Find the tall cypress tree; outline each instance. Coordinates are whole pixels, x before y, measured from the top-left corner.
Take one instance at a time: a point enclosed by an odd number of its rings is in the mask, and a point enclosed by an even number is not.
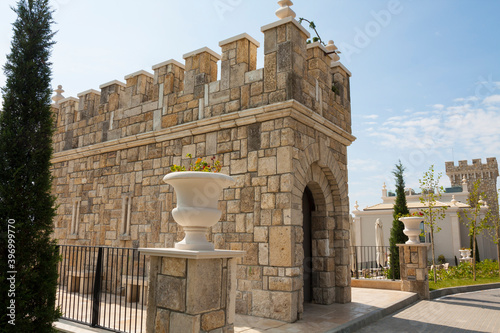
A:
[[[6,85],[2,90],[3,100],[3,109],[0,115],[0,221],[1,225],[0,250],[0,273],[2,282],[0,292],[1,322],[2,332],[53,332],[52,324],[61,314],[55,307],[56,292],[58,275],[57,268],[59,257],[55,241],[51,239],[55,209],[55,198],[51,193],[51,174],[50,170],[52,153],[53,117],[51,109],[51,66],[49,59],[54,42],[51,27],[53,23],[52,11],[47,0],[19,0],[14,10],[18,16],[13,25],[13,36],[11,44],[11,51],[4,66]]]
[[[400,160],[395,166],[393,173],[395,177],[396,189],[396,200],[393,209],[393,222],[390,234],[390,251],[391,255],[390,259],[391,267],[395,279],[400,279],[399,248],[395,245],[398,244],[405,243],[409,238],[403,233],[404,223],[398,220],[403,215],[409,214],[406,198],[404,190],[405,186],[404,177],[404,171],[405,169]]]

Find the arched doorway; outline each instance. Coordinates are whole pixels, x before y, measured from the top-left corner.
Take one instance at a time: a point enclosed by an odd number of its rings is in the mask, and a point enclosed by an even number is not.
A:
[[[313,257],[312,248],[312,213],[315,209],[314,199],[310,189],[306,186],[304,191],[302,200],[303,222],[303,249],[304,253],[303,268],[303,278],[304,302],[312,302],[313,298],[313,264],[312,255]]]

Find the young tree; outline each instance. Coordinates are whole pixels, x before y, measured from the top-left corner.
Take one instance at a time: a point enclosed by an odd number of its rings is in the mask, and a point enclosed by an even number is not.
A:
[[[2,90],[3,96],[3,110],[0,115],[0,218],[2,237],[0,237],[0,273],[2,282],[0,291],[1,323],[4,332],[54,332],[52,324],[61,314],[55,306],[58,273],[57,268],[59,257],[55,241],[51,239],[55,209],[55,198],[51,193],[51,182],[50,161],[52,153],[53,117],[51,109],[51,69],[49,59],[53,43],[52,20],[52,11],[47,0],[19,0],[14,10],[17,14],[17,18],[13,25],[13,36],[10,53],[4,66],[6,85]]]
[[[438,206],[438,201],[441,197],[441,194],[444,190],[442,186],[439,186],[439,181],[442,175],[441,173],[435,175],[434,167],[432,164],[428,171],[424,173],[423,178],[419,180],[422,193],[420,197],[420,201],[426,208],[421,209],[425,216],[424,224],[427,226],[430,233],[432,257],[433,272],[434,282],[436,282],[437,278],[435,256],[435,249],[434,234],[440,231],[441,229],[437,224],[439,220],[444,219],[447,206]]]
[[[478,179],[473,183],[472,193],[471,191],[466,203],[471,207],[463,210],[463,215],[460,216],[462,222],[467,226],[472,242],[472,249],[473,253],[472,257],[473,277],[474,281],[476,281],[476,271],[477,249],[477,245],[476,236],[480,234],[491,227],[488,223],[490,216],[489,212],[481,217],[481,211],[484,201],[483,202],[484,193],[478,191],[482,180]]]
[[[404,171],[405,169],[400,160],[395,166],[393,173],[395,177],[396,189],[396,198],[393,210],[393,221],[390,233],[390,264],[394,279],[400,279],[399,248],[395,245],[398,244],[405,243],[409,238],[403,233],[404,227],[404,222],[399,221],[399,217],[410,213],[409,211],[404,190],[405,186],[404,177]]]
[[[499,214],[491,214],[491,235],[493,239],[493,242],[496,244],[497,248],[497,259],[499,274],[499,278],[500,276],[500,220],[499,215],[500,217],[500,211]],[[497,199],[498,201],[500,190],[499,188],[497,195]]]

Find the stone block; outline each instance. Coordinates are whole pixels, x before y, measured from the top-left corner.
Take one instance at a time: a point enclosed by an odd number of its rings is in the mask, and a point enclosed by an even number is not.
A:
[[[254,290],[252,294],[252,315],[259,317],[262,317],[280,320],[282,321],[293,322],[297,319],[297,310],[298,292],[282,292],[274,291]]]
[[[244,85],[245,72],[246,72],[248,68],[248,64],[246,63],[239,63],[236,65],[231,66],[230,73],[230,88],[238,87]]]
[[[292,291],[293,289],[293,281],[291,277],[269,277],[269,290],[280,291]]]
[[[258,155],[257,151],[252,151],[248,153],[248,159],[247,157],[248,163],[248,170],[249,172],[253,172],[257,171],[258,165]]]
[[[269,228],[269,262],[271,266],[290,267],[294,261],[294,242],[293,231],[291,226],[274,226]]]
[[[242,263],[245,265],[258,265],[258,250],[259,248],[257,243],[244,243],[243,246],[243,251],[245,251],[245,255],[244,255]]]
[[[255,188],[253,187],[246,187],[242,189],[241,188],[240,197],[240,202],[241,202],[240,206],[241,212],[253,212],[254,210],[255,194]]]
[[[261,195],[261,208],[264,209],[274,209],[276,205],[276,195],[272,193],[266,193]]]
[[[257,242],[267,242],[268,240],[268,227],[255,227],[254,230],[254,241]]]
[[[248,84],[259,81],[263,81],[264,76],[263,72],[264,73],[263,69],[259,69],[245,73],[245,84]]]
[[[277,66],[276,61],[276,53],[265,54],[264,65],[264,91],[266,92],[275,91],[277,86],[277,74],[276,70]]]
[[[270,157],[264,157],[259,159],[258,164],[258,176],[262,176],[275,175],[277,171],[276,157],[272,156]]]
[[[169,333],[170,313],[170,311],[164,309],[158,308],[157,308],[156,312],[155,333]]]
[[[220,311],[216,311],[204,314],[201,317],[201,329],[204,331],[210,331],[224,326],[225,324],[225,312],[222,310],[218,310]]]
[[[269,247],[268,243],[259,243],[259,265],[268,265],[269,263]]]
[[[161,270],[161,274],[166,275],[174,276],[177,277],[185,277],[186,275],[186,259],[178,258],[167,257],[163,257],[162,260]]]
[[[187,278],[186,292],[187,296],[186,303],[186,313],[193,314],[197,314],[209,311],[219,310],[221,302],[222,263],[222,259],[207,259],[203,260],[188,260],[187,267],[188,271]]]
[[[164,308],[176,311],[185,311],[186,305],[186,301],[185,297],[186,293],[186,280],[179,278],[162,275],[157,275],[157,288],[156,295],[157,305]]]
[[[196,315],[195,316],[187,314],[182,313],[172,312],[170,315],[171,319],[169,328],[171,333],[178,332],[183,332],[200,333],[200,316]]]

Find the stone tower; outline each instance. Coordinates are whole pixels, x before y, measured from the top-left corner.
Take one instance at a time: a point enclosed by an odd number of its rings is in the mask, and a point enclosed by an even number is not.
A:
[[[465,182],[469,191],[473,188],[473,184],[477,179],[481,179],[480,192],[484,192],[486,197],[485,199],[488,205],[496,216],[498,216],[497,184],[497,179],[499,175],[497,159],[493,157],[486,159],[486,164],[482,163],[481,159],[473,159],[470,166],[466,160],[459,161],[456,167],[453,162],[446,162],[446,173],[450,179],[451,185],[454,186],[462,186],[465,178]]]
[[[142,70],[125,76],[126,83],[115,80],[101,85],[100,91],[89,89],[73,97],[61,99],[54,106],[57,127],[54,136],[53,176],[58,206],[55,234],[60,244],[99,245],[122,247],[170,247],[183,238],[183,231],[172,218],[171,211],[176,205],[173,187],[160,182],[172,164],[189,165],[188,155],[209,159],[214,156],[223,163],[222,172],[236,179],[236,184],[225,190],[219,204],[223,216],[207,235],[218,249],[243,250],[247,253],[238,264],[236,312],[292,322],[301,317],[305,295],[314,303],[325,304],[350,302],[349,231],[347,148],[356,138],[351,134],[350,73],[338,60],[334,44],[307,43],[310,33],[295,20],[290,1],[280,1],[279,20],[260,28],[264,35],[264,67],[257,68],[257,50],[260,43],[246,33],[220,41],[221,54],[206,47],[184,54],[184,64],[173,59],[152,66],[153,73]],[[216,79],[220,60],[221,80]]]

